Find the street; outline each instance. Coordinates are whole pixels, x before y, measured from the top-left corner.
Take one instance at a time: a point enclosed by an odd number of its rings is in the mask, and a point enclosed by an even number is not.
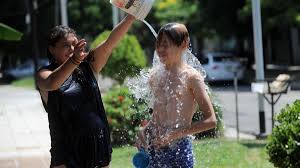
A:
[[[240,86],[238,94],[238,105],[239,125],[240,131],[244,133],[252,134],[256,135],[260,133],[259,128],[258,97],[257,93],[251,92],[250,86]],[[212,87],[212,91],[216,94],[219,100],[221,105],[224,109],[223,116],[226,128],[236,128],[236,113],[235,94],[233,86],[224,86],[222,87]],[[282,94],[278,101],[274,107],[274,114],[278,114],[282,108],[286,106],[286,104],[292,104],[296,99],[300,99],[300,90],[291,90],[286,94]],[[271,111],[271,106],[265,99],[264,101],[265,117],[266,133],[270,134],[272,129]],[[270,95],[266,95],[269,99],[270,99]]]

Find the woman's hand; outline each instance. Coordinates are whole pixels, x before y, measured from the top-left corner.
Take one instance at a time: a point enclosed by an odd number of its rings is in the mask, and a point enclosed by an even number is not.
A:
[[[79,40],[77,44],[74,46],[74,50],[72,58],[76,60],[75,61],[79,62],[79,63],[85,59],[85,57],[90,53],[86,52],[85,53],[85,49],[87,42],[86,43],[85,39],[82,39],[80,40]]]
[[[130,20],[136,20],[136,17],[128,13],[127,16],[128,14],[127,18]]]

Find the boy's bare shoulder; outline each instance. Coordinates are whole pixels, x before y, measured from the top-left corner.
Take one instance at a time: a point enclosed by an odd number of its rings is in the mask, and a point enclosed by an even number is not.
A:
[[[194,68],[188,65],[189,66],[186,66],[185,70],[184,70],[186,74],[187,75],[189,80],[193,81],[195,80],[199,80],[204,81],[204,78],[201,73]]]
[[[150,69],[149,72],[149,81],[150,85],[152,85],[155,79],[156,80],[157,80],[159,72],[159,68],[158,67],[154,67]]]
[[[152,67],[149,71],[150,75],[155,75],[153,74],[157,73],[159,68],[157,67]]]
[[[157,75],[158,73],[158,68],[156,67],[154,67],[149,70],[149,75],[150,79],[151,79]]]

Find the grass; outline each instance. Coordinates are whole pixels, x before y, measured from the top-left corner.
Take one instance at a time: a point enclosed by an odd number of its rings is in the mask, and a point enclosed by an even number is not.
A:
[[[229,140],[224,140],[213,139],[215,140],[196,141],[194,144],[194,149],[196,161],[195,167],[200,168],[204,167],[215,168],[247,168],[273,168],[272,164],[268,161],[268,157],[265,148],[265,141],[240,141],[240,142]]]
[[[34,78],[32,77],[25,77],[27,78],[22,78],[14,81],[11,83],[13,86],[27,88],[34,89],[35,85],[34,87]]]
[[[231,140],[221,139],[214,139],[210,140],[194,141],[193,146],[194,150],[195,164],[195,168],[273,168],[272,164],[268,161],[268,157],[265,148],[265,141],[252,140],[246,141],[244,140],[239,142]],[[118,167],[127,168],[132,168],[133,166],[131,162],[132,157],[137,151],[135,147],[127,146],[126,147],[114,148],[112,157],[111,168],[120,168]]]

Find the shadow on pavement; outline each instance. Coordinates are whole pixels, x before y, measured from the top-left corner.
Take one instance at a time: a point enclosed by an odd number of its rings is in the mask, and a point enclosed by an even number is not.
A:
[[[250,142],[240,142],[240,144],[246,146],[248,148],[264,148],[266,145],[267,144],[266,141],[254,141],[256,142],[252,141],[248,141]]]

